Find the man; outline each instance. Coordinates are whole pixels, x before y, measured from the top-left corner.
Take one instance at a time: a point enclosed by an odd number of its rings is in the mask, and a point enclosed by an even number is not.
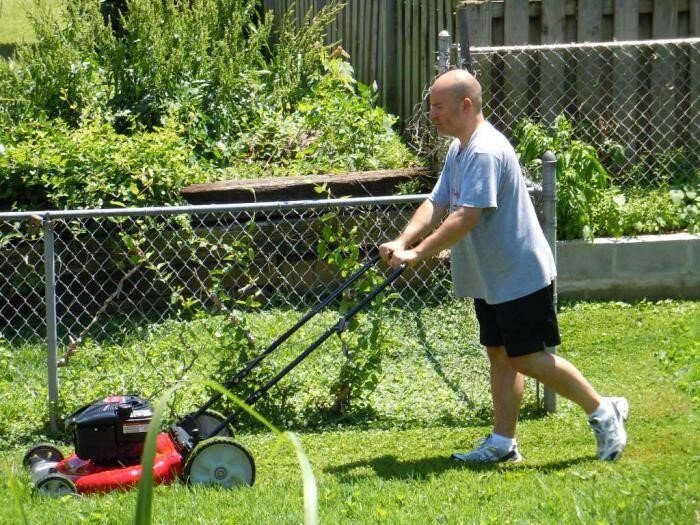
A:
[[[522,460],[515,438],[517,420],[524,387],[524,375],[535,378],[556,393],[573,401],[586,412],[597,442],[597,457],[602,460],[617,460],[623,452],[627,438],[624,424],[629,410],[626,398],[602,398],[576,368],[562,357],[546,352],[545,347],[560,344],[556,315],[554,310],[552,281],[557,275],[551,251],[537,220],[514,150],[505,137],[485,120],[482,113],[482,93],[478,81],[465,70],[450,70],[435,81],[430,91],[430,117],[440,134],[453,137],[440,178],[428,199],[421,204],[399,237],[378,247],[382,258],[396,268],[403,263],[413,265],[450,247],[453,284],[457,297],[473,297],[480,330],[480,343],[485,345],[490,364],[490,380],[494,414],[494,429],[476,448],[467,453],[452,454],[454,460],[477,463]]]

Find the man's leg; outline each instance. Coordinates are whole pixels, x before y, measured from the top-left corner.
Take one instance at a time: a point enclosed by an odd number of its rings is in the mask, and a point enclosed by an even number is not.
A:
[[[560,395],[576,403],[588,414],[592,413],[600,406],[601,398],[595,390],[579,371],[569,362],[561,356],[542,351],[510,358],[512,368],[523,374],[538,380],[544,385]]]
[[[524,387],[524,377],[513,368],[503,346],[485,346],[490,363],[490,375],[491,391],[494,413],[494,421],[493,432],[486,437],[475,449],[465,453],[453,453],[452,458],[458,461],[470,463],[488,463],[505,461],[516,462],[523,460],[515,442],[515,433]]]
[[[521,373],[537,379],[546,386],[562,396],[578,404],[588,415],[590,425],[596,437],[597,457],[602,460],[616,460],[621,456],[627,441],[627,434],[623,424],[628,416],[629,402],[623,397],[602,398],[575,367],[562,357],[542,351],[511,358],[513,367]]]
[[[520,406],[522,400],[524,387],[524,377],[513,368],[511,360],[507,355],[503,346],[487,346],[486,350],[490,361],[490,380],[494,414],[494,422],[493,433],[513,439],[515,435]]]

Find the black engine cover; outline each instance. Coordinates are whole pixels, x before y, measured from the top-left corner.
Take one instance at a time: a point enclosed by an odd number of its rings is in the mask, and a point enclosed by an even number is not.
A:
[[[136,463],[140,461],[148,426],[152,418],[152,409],[146,401],[133,395],[112,396],[96,401],[77,410],[66,419],[66,426],[73,436],[76,455],[82,459],[105,465]]]

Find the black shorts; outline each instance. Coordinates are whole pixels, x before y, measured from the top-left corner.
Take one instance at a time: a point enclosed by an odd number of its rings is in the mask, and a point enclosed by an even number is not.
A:
[[[515,357],[529,354],[544,350],[545,346],[556,346],[560,344],[560,338],[556,314],[553,303],[553,284],[524,297],[502,303],[491,305],[480,299],[475,299],[475,310],[480,329],[480,344],[487,346],[505,346],[506,352],[509,357]]]

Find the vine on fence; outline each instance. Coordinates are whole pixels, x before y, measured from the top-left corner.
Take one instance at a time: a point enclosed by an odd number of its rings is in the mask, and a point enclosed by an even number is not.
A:
[[[382,294],[369,304],[366,319],[368,326],[362,328],[357,318],[351,319],[345,332],[339,334],[345,359],[331,388],[333,399],[332,405],[326,409],[332,415],[342,415],[347,411],[353,401],[362,399],[374,390],[380,381],[382,370],[381,340],[384,336],[380,317],[377,312],[386,300],[386,296]],[[318,258],[336,268],[342,277],[346,277],[361,266],[361,257],[359,229],[358,224],[347,226],[348,220],[338,211],[330,211],[321,217],[322,225],[321,235],[317,247]],[[340,313],[346,312],[356,303],[357,295],[367,293],[381,283],[382,279],[376,270],[372,269],[363,276],[353,290],[344,292],[340,305]]]

